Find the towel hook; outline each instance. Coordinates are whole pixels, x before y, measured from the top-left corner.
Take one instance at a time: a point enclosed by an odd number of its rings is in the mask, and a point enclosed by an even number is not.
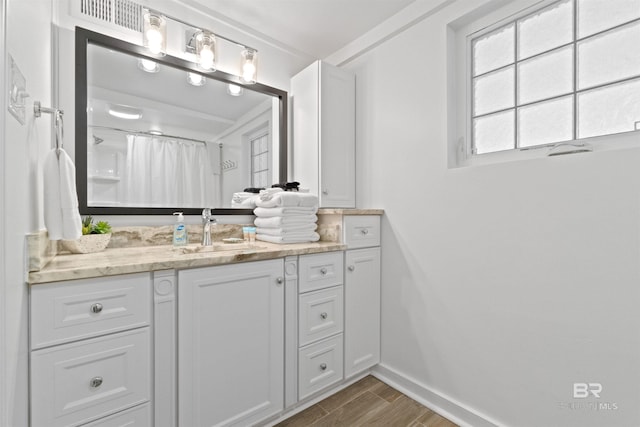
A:
[[[42,107],[40,101],[34,101],[34,115],[36,118],[41,117],[42,113],[53,114],[55,119],[54,126],[56,131],[55,138],[55,147],[58,155],[63,146],[63,138],[64,134],[63,123],[63,117],[64,111],[59,109],[54,109],[50,108]]]

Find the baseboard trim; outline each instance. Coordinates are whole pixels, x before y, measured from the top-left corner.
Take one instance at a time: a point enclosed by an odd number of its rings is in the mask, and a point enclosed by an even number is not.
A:
[[[425,385],[390,367],[380,364],[373,368],[371,374],[375,377],[453,422],[462,427],[499,427],[501,424],[487,416],[441,393],[436,391]]]

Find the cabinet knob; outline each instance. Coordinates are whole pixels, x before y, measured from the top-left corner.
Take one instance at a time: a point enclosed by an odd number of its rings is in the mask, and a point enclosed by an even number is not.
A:
[[[103,382],[103,378],[99,376],[95,376],[97,377],[92,378],[89,383],[91,388],[97,388],[101,386]]]
[[[323,320],[327,319],[328,315],[326,312],[324,312],[320,314],[320,316]]]
[[[93,313],[100,313],[103,309],[103,305],[99,303],[95,303],[91,305],[90,310]]]
[[[348,268],[349,271],[352,272],[355,270],[355,266],[353,265],[349,265]]]
[[[324,267],[320,269],[320,273],[323,275],[326,275],[328,271],[327,268]]]
[[[283,284],[284,280],[283,277],[279,277],[277,278],[276,279],[276,283],[279,285]]]
[[[323,372],[324,371],[328,368],[327,367],[326,363],[322,363],[320,366],[320,368]]]
[[[369,230],[365,228],[364,228],[362,229],[361,230],[361,234],[366,236],[367,234],[368,236]]]

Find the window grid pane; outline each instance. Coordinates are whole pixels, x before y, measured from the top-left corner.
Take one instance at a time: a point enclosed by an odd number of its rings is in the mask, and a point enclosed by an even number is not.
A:
[[[640,78],[640,52],[617,46],[612,49],[625,56],[607,61],[590,61],[600,67],[608,65],[614,75],[623,77],[613,80],[608,76],[602,77],[597,70],[592,71],[600,81],[600,86],[577,85],[579,72],[588,73],[584,68],[589,61],[583,61],[582,71],[576,66],[581,57],[577,47],[590,41],[625,28],[640,28],[640,0],[620,0],[622,8],[629,12],[626,21],[624,13],[617,10],[605,25],[593,18],[594,9],[616,6],[608,0],[562,0],[518,18],[472,40],[473,75],[471,100],[472,104],[472,153],[477,154],[547,144],[592,136],[638,130],[638,115],[640,111]],[[623,97],[620,91],[610,90],[606,99],[609,129],[593,129],[585,124],[594,122],[598,104],[589,100],[602,98],[603,89],[635,83],[624,86],[635,92]],[[496,81],[495,76],[505,69],[512,69],[515,64],[516,74],[502,73],[503,82]],[[514,102],[509,103],[505,100],[509,93],[506,87],[513,85]],[[506,116],[513,119],[512,133],[506,126]],[[513,51],[509,47],[506,35],[513,35]],[[560,74],[560,78],[544,72],[545,68]],[[513,55],[512,63],[505,63],[507,55]],[[502,47],[506,52],[496,53],[497,46]],[[558,117],[564,117],[569,123],[562,124]],[[480,80],[492,74],[494,79]],[[616,60],[627,68],[614,65]],[[491,124],[498,125],[498,129],[490,129]],[[581,23],[580,19],[590,19],[590,22]],[[540,120],[550,121],[546,127]],[[506,141],[513,138],[511,147]],[[613,57],[607,49],[600,49]],[[629,40],[638,38],[626,36]],[[516,32],[511,32],[515,24]]]
[[[269,170],[269,152],[268,141],[269,133],[264,134],[253,138],[249,141],[251,148],[251,179],[253,187],[265,187],[269,186],[268,182]]]

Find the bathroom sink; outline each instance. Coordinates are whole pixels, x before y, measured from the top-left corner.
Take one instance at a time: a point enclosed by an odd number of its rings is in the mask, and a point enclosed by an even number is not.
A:
[[[244,243],[233,243],[231,244],[213,244],[212,246],[192,245],[176,248],[176,251],[181,254],[187,254],[210,253],[230,251],[253,251],[265,248],[262,246],[258,246],[254,244]]]

